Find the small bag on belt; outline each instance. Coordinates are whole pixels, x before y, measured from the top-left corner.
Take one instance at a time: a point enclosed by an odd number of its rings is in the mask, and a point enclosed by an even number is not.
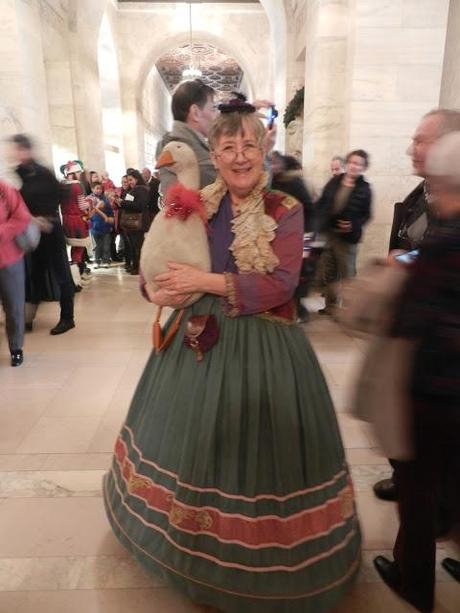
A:
[[[219,329],[215,315],[195,315],[190,317],[185,328],[184,343],[196,353],[197,361],[202,361],[204,357],[204,353],[210,350],[217,342],[219,338]]]

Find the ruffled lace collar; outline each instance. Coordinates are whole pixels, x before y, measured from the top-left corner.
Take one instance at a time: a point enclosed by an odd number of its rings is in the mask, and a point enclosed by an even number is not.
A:
[[[232,228],[235,238],[230,248],[239,271],[246,273],[250,272],[271,273],[279,265],[279,261],[270,244],[274,240],[277,224],[274,219],[265,213],[264,194],[267,190],[269,179],[268,173],[264,173],[258,183],[247,197],[239,204],[238,209],[232,221]],[[215,182],[200,191],[208,218],[212,218],[216,213],[222,200],[228,191],[227,185],[219,175]]]

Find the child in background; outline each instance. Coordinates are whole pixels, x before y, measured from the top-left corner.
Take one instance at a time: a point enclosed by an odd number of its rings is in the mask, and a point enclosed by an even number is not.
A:
[[[102,180],[102,184],[104,192],[105,193],[106,193],[110,190],[111,191],[115,191],[116,189],[115,185],[111,178],[110,179],[109,174],[106,170],[101,173]]]
[[[94,182],[93,189],[94,205],[90,211],[90,215],[92,230],[92,234],[96,244],[95,253],[96,267],[100,267],[109,268],[111,260],[111,233],[114,222],[114,217],[113,210],[107,198],[104,194],[101,182]]]

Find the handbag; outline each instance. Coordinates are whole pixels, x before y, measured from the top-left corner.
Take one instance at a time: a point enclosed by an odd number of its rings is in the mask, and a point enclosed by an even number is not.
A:
[[[16,244],[24,253],[28,253],[36,249],[40,241],[41,235],[41,231],[39,226],[37,222],[32,218],[25,230],[21,233],[16,236],[15,239]]]
[[[192,349],[196,354],[197,361],[200,362],[204,359],[204,353],[210,350],[217,342],[219,338],[219,330],[216,317],[212,315],[196,315],[190,317],[186,325],[184,339],[185,345]]]
[[[123,211],[120,226],[122,230],[127,231],[143,231],[143,212],[133,212]]]
[[[368,422],[372,425],[373,431],[381,449],[386,456],[398,460],[411,460],[414,456],[414,449],[411,434],[412,417],[409,387],[415,347],[415,342],[411,339],[382,336],[375,336],[369,344],[351,399],[351,415],[356,418]]]

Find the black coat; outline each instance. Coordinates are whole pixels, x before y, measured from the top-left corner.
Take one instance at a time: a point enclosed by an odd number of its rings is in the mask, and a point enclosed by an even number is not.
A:
[[[137,185],[126,193],[131,195],[135,200],[129,200],[123,199],[121,205],[121,218],[123,218],[123,212],[138,213],[142,213],[143,225],[142,233],[148,231],[151,221],[149,213],[150,191],[146,185]],[[122,221],[121,224],[123,226]]]
[[[356,244],[360,241],[364,224],[368,222],[371,216],[371,210],[372,192],[369,184],[362,175],[357,179],[354,187],[350,193],[348,200],[343,209],[337,214],[332,213],[336,194],[339,188],[344,174],[332,178],[325,186],[316,206],[318,213],[318,231],[322,232],[331,231],[337,228],[337,224],[338,220],[350,221],[352,226],[351,232],[347,233],[336,233],[344,241],[352,244]]]
[[[314,229],[313,210],[313,203],[305,183],[301,174],[301,172],[291,171],[284,172],[281,172],[273,176],[272,185],[272,189],[281,191],[292,196],[303,205],[304,217],[304,231],[309,232]]]
[[[424,184],[423,180],[403,201],[395,203],[393,219],[390,238],[389,249],[391,251],[397,249],[411,250],[419,246],[407,237],[404,228],[411,225],[423,214],[427,214],[428,227],[428,231],[432,225],[434,220],[429,210],[428,204],[425,197]]]
[[[153,175],[147,185],[147,187],[149,190],[149,198],[150,196],[149,204],[149,208],[150,214],[153,219],[159,211],[158,204],[160,181],[155,177]]]
[[[64,193],[64,188],[58,181],[53,173],[47,168],[32,160],[31,161],[21,164],[16,168],[16,172],[22,181],[21,194],[28,208],[33,216],[41,216],[57,218],[59,205]]]

